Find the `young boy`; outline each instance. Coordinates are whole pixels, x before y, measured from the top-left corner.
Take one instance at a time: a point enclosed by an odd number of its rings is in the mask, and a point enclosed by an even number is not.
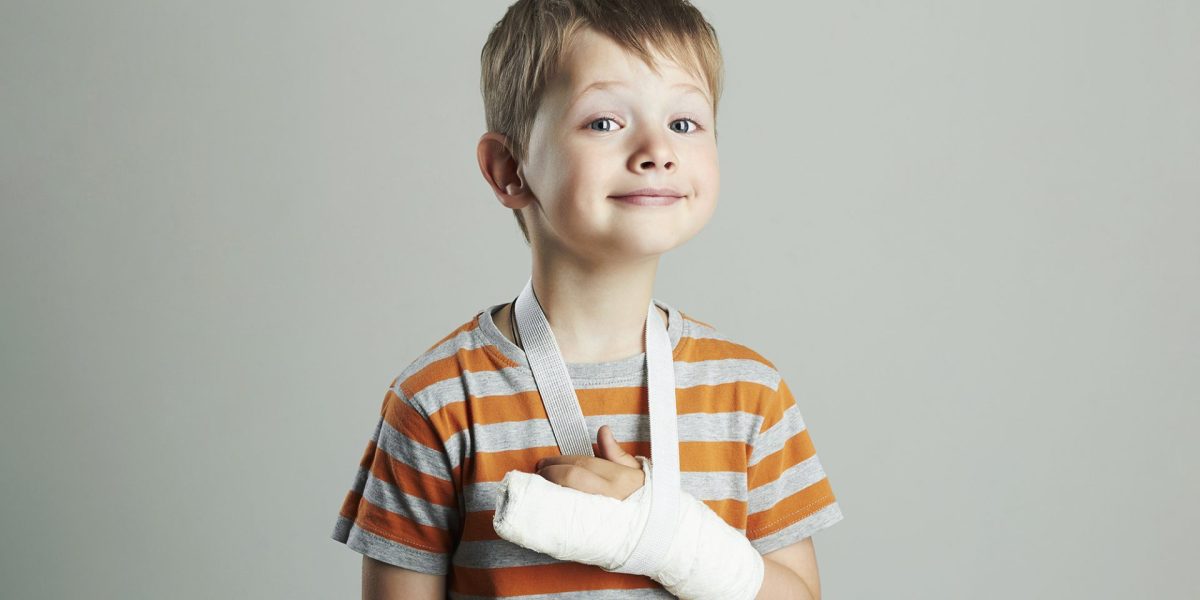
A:
[[[530,283],[565,364],[597,456],[561,455],[527,353],[533,340],[510,302],[487,306],[433,345],[394,378],[382,401],[381,415],[338,516],[333,538],[364,555],[363,593],[366,598],[516,597],[674,598],[656,579],[555,558],[505,540],[493,527],[501,481],[508,472],[534,473],[557,485],[623,500],[647,483],[633,456],[652,457],[647,386],[648,307],[665,323],[674,375],[680,492],[700,501],[762,556],[755,598],[820,598],[820,585],[811,535],[844,518],[789,387],[770,361],[703,322],[651,296],[660,256],[696,235],[714,212],[720,183],[715,124],[723,67],[715,31],[686,0],[518,0],[494,28],[483,49],[481,83],[488,129],[477,146],[480,170],[501,204],[514,212],[533,256]]]

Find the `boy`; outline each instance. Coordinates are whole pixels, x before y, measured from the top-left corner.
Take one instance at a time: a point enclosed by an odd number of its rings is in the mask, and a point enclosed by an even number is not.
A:
[[[811,535],[843,519],[791,391],[770,360],[651,295],[660,255],[694,237],[714,212],[719,186],[715,120],[722,82],[722,62],[714,30],[686,0],[518,0],[495,27],[483,48],[481,81],[488,126],[476,149],[482,174],[503,206],[512,209],[533,256],[530,284],[560,352],[597,456],[561,455],[527,353],[533,341],[512,302],[488,306],[440,340],[399,374],[385,394],[379,421],[339,515],[332,537],[364,555],[363,595],[367,598],[516,597],[674,598],[656,579],[553,558],[502,538],[493,526],[500,483],[508,472],[535,473],[558,486],[625,501],[649,482],[633,456],[651,457],[647,380],[649,326],[665,326],[673,368],[680,493],[700,501],[761,555],[760,579],[749,592],[756,598],[820,598],[819,580]]]

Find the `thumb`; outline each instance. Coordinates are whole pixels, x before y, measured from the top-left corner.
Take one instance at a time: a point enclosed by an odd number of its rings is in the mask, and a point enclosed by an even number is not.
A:
[[[641,463],[634,457],[622,449],[618,444],[609,426],[604,424],[598,431],[598,437],[599,457],[608,460],[627,466],[641,469]]]

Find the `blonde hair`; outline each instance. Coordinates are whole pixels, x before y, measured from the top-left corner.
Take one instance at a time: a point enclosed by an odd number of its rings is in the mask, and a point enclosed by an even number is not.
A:
[[[626,50],[636,55],[655,73],[659,73],[648,47],[652,46],[697,78],[707,83],[713,104],[714,136],[716,129],[716,112],[723,85],[724,66],[715,30],[695,7],[686,0],[519,0],[512,4],[490,33],[482,49],[480,87],[483,98],[487,130],[508,137],[511,152],[518,165],[526,161],[532,125],[547,84],[561,67],[564,52],[579,29],[586,27],[605,35]],[[531,238],[519,209],[512,210],[528,245]]]

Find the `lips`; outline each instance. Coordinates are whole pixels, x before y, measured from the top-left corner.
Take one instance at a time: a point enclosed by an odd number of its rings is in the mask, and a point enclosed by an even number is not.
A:
[[[665,187],[658,188],[646,187],[632,190],[619,194],[615,194],[614,197],[635,196],[669,196],[680,197],[685,195],[683,193],[673,188]]]
[[[684,194],[672,188],[639,188],[641,189],[632,190],[623,194],[611,196],[614,199],[620,201],[643,206],[659,206],[672,204],[682,198]]]
[[[613,199],[622,202],[643,206],[663,206],[675,203],[681,199],[681,197],[673,196],[629,195],[631,196],[614,196]]]

